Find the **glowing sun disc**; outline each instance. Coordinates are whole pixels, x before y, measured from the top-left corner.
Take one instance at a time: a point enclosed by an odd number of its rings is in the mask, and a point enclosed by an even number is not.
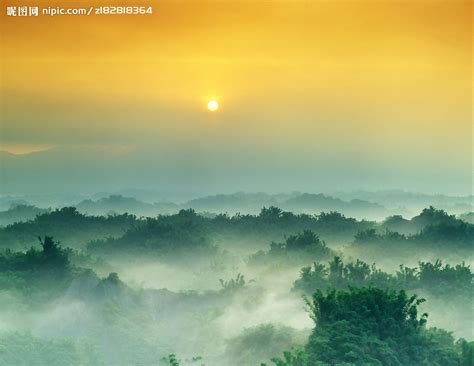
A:
[[[212,111],[216,111],[219,107],[218,102],[214,100],[212,100],[208,102],[207,106],[208,110]]]

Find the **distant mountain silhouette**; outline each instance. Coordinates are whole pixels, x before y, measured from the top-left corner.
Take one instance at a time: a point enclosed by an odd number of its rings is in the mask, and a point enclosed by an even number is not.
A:
[[[277,206],[287,211],[313,213],[336,211],[356,217],[362,217],[372,219],[387,216],[388,210],[381,205],[362,200],[356,199],[350,201],[346,201],[333,197],[322,194],[299,193],[270,195],[263,193],[246,193],[240,192],[234,194],[209,196],[189,201],[182,206],[192,208],[200,211],[221,212],[230,212],[255,213],[265,206]]]
[[[183,204],[184,207],[213,212],[259,212],[262,207],[267,206],[278,206],[294,195],[290,194],[282,194],[272,195],[264,193],[250,193],[238,192],[231,194],[222,194],[202,197],[200,198],[191,200]]]
[[[142,216],[156,216],[157,214],[172,213],[179,211],[179,206],[173,203],[163,202],[153,204],[144,202],[131,197],[125,197],[121,195],[110,195],[110,196],[102,198],[96,201],[88,199],[83,201],[76,205],[76,208],[81,212],[93,215],[100,215],[116,213],[117,214],[126,213],[130,213]]]
[[[318,214],[322,212],[337,211],[345,215],[361,219],[382,220],[390,216],[401,215],[406,218],[410,218],[420,212],[423,208],[431,206],[430,201],[442,202],[442,204],[432,206],[439,207],[454,214],[464,214],[473,210],[468,197],[454,197],[442,195],[429,195],[398,191],[392,191],[374,192],[372,197],[369,192],[357,193],[342,193],[337,196],[318,193],[307,193],[297,192],[277,194],[236,192],[231,194],[211,195],[180,202],[178,196],[157,191],[140,192],[139,198],[132,194],[112,194],[104,192],[85,197],[78,194],[69,196],[63,195],[40,195],[6,196],[0,197],[0,211],[8,211],[12,205],[27,205],[45,208],[52,207],[74,206],[81,212],[93,215],[98,215],[130,213],[139,216],[152,216],[177,213],[181,209],[192,208],[199,212],[207,212],[213,214],[226,212],[230,214],[240,213],[245,214],[258,214],[263,207],[277,206],[284,210],[299,213]],[[389,224],[395,227],[404,224],[395,216]],[[6,218],[13,213],[6,213]],[[421,210],[416,208],[422,204]]]
[[[374,192],[370,191],[340,192],[334,193],[335,196],[348,201],[355,199],[363,200],[382,205],[388,209],[397,211],[407,216],[413,216],[424,208],[432,206],[449,211],[453,213],[458,214],[473,211],[473,203],[474,196],[470,195],[464,196],[459,196],[439,194],[431,194],[412,192],[401,190],[383,190]]]
[[[346,201],[322,194],[313,194],[305,193],[293,198],[291,198],[282,205],[282,208],[293,211],[314,212],[324,212],[337,211],[347,215],[357,217],[374,218],[386,215],[388,211],[385,207],[376,203],[372,203],[364,200],[354,199],[350,201]]]
[[[347,215],[372,219],[386,216],[390,213],[383,206],[363,200],[346,201],[321,194],[312,194],[295,192],[290,194],[275,194],[238,192],[233,194],[221,194],[194,199],[181,204],[165,201],[154,203],[147,203],[132,197],[127,197],[120,195],[112,195],[95,200],[89,199],[82,201],[75,206],[81,212],[94,215],[101,215],[113,213],[121,214],[126,212],[142,216],[155,216],[159,214],[177,213],[180,209],[192,208],[200,212],[219,213],[226,212],[230,214],[241,213],[259,213],[262,207],[277,206],[285,210],[297,212],[314,213],[337,211]]]

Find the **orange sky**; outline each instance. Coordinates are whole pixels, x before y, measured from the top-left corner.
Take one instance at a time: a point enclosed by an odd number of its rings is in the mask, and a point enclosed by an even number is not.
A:
[[[316,145],[339,157],[345,154],[378,155],[384,165],[413,158],[430,166],[456,161],[458,172],[470,167],[472,155],[472,35],[471,31],[472,5],[470,1],[375,1],[204,1],[198,0],[180,1],[31,1],[27,4],[72,7],[111,4],[141,5],[152,6],[155,14],[146,16],[65,16],[29,18],[11,18],[2,13],[2,137],[2,146],[60,146],[92,144],[123,144],[148,145],[159,140],[176,149],[191,145],[210,144],[218,151],[229,146],[267,152],[277,148],[289,154],[316,154]],[[217,99],[222,107],[212,116],[204,107],[209,99]],[[13,0],[8,3],[25,5],[25,1]]]

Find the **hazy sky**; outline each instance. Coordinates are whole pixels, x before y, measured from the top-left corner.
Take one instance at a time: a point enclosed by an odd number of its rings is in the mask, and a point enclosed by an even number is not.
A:
[[[153,16],[70,16],[14,18],[1,14],[1,116],[0,149],[8,153],[0,153],[2,192],[9,192],[111,190],[129,187],[188,190],[208,193],[244,190],[290,191],[295,189],[310,191],[399,188],[419,191],[470,194],[472,190],[472,3],[468,1],[396,1],[388,0],[358,1],[250,1],[153,0],[142,3],[153,6]],[[99,1],[38,1],[29,5],[73,7],[99,5]],[[218,112],[208,112],[205,104],[214,98],[220,105]],[[100,1],[104,4],[144,4],[130,1]],[[13,0],[7,5],[22,5],[26,2]]]

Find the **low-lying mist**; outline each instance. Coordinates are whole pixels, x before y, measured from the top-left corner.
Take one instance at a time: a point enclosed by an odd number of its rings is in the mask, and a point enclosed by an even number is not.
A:
[[[443,328],[453,336],[433,335],[428,337],[444,337],[447,347],[456,347],[454,339],[473,340],[471,251],[472,225],[433,208],[426,209],[417,217],[402,222],[407,234],[393,231],[394,219],[377,223],[351,219],[335,213],[317,216],[297,215],[271,207],[257,215],[204,217],[189,209],[174,215],[145,219],[126,216],[95,217],[64,209],[41,214],[34,220],[0,229],[4,250],[0,257],[0,347],[7,351],[0,359],[0,364],[117,365],[173,365],[174,359],[181,364],[228,366],[270,364],[273,357],[281,357],[284,351],[301,349],[313,358],[310,345],[317,337],[319,309],[314,306],[313,293],[320,291],[330,296],[332,289],[342,293],[352,288],[375,288],[405,292],[427,300],[418,304],[418,314],[429,313],[426,327]],[[31,232],[40,235],[40,243],[31,242],[32,249],[21,249]],[[43,236],[47,228],[55,237]],[[319,350],[314,357],[325,357]]]

